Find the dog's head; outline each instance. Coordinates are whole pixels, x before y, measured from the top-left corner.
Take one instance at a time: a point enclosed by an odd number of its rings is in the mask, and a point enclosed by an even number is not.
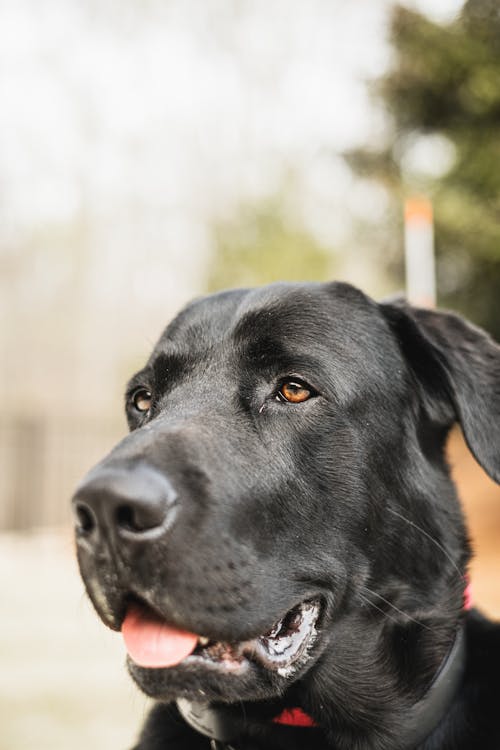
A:
[[[257,290],[234,290],[194,301],[167,327],[144,369],[131,379],[125,404],[131,432],[86,478],[75,495],[78,557],[88,593],[105,624],[124,633],[132,676],[146,693],[162,699],[185,697],[229,702],[273,698],[307,683],[309,696],[326,691],[338,697],[336,711],[348,702],[350,711],[388,700],[396,690],[410,702],[424,689],[443,657],[460,616],[468,552],[466,533],[444,457],[444,441],[452,423],[459,421],[472,452],[492,477],[500,480],[500,350],[485,334],[452,314],[412,309],[403,303],[376,304],[348,284],[275,285]]]

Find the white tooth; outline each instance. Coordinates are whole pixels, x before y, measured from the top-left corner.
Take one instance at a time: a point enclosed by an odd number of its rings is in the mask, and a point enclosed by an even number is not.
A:
[[[209,642],[209,638],[205,637],[199,637],[198,640],[199,644],[204,647],[205,646],[207,646]]]

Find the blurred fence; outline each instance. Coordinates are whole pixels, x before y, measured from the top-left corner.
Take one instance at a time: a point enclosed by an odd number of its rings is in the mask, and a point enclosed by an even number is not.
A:
[[[88,469],[101,458],[126,431],[123,421],[100,420],[86,417],[39,416],[14,416],[3,418],[0,424],[0,530],[23,530],[37,527],[67,524],[70,519],[70,498],[76,485]]]

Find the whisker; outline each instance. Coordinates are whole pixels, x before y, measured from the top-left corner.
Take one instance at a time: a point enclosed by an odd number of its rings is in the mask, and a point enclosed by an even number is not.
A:
[[[377,610],[383,615],[392,621],[396,623],[398,622],[395,617],[391,615],[382,609],[369,599],[358,592],[358,596],[364,603]]]
[[[433,631],[434,629],[426,624],[414,618],[406,612],[400,609],[395,605],[380,594],[372,590],[365,586],[362,588],[368,593],[379,598],[380,599],[389,606],[403,616],[418,625],[428,630]],[[368,600],[368,602],[378,609],[383,613],[386,614],[383,610],[378,607]]]
[[[446,557],[449,561],[460,577],[461,579],[465,576],[451,556],[450,552],[438,541],[436,539],[417,524],[391,508],[387,508],[387,511],[398,517],[417,530],[430,540]]]

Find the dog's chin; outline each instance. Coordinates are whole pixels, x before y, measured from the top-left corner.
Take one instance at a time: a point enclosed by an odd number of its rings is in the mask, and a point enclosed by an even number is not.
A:
[[[260,700],[272,698],[282,694],[286,687],[307,672],[316,660],[319,649],[320,632],[319,623],[322,607],[318,600],[307,600],[294,607],[265,633],[254,638],[241,641],[227,642],[199,637],[195,649],[178,664],[167,667],[147,667],[139,665],[128,655],[127,663],[130,674],[144,693],[158,700],[172,701],[181,697],[193,700],[233,702],[244,700]]]

